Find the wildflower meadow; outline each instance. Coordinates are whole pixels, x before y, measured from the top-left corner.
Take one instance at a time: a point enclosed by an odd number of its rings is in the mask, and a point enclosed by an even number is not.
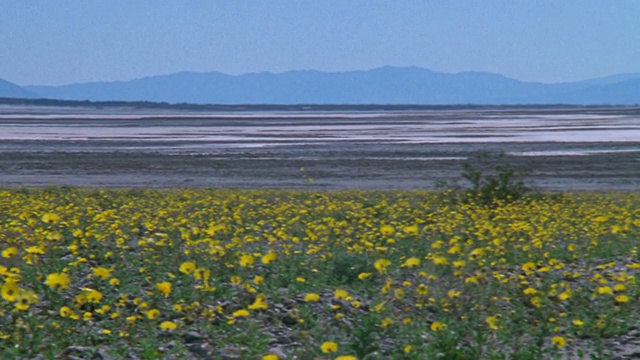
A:
[[[610,342],[636,327],[640,318],[640,302],[638,242],[640,229],[640,194],[623,193],[556,193],[489,204],[464,201],[445,191],[360,191],[208,190],[88,189],[61,187],[36,189],[22,188],[0,190],[0,358],[106,358],[330,359],[473,359],[606,358]]]

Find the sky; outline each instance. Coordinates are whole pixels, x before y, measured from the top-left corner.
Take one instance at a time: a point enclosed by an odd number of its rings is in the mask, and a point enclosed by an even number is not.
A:
[[[440,72],[487,71],[522,80],[548,83],[574,81],[614,74],[640,72],[640,0],[324,0],[320,1],[286,0],[120,0],[98,1],[76,0],[2,0],[0,15],[0,78],[22,85],[57,85],[96,81],[117,81],[184,71],[206,72],[215,71],[234,75],[267,71],[279,73],[294,70],[343,71],[371,69],[382,66],[417,66]]]

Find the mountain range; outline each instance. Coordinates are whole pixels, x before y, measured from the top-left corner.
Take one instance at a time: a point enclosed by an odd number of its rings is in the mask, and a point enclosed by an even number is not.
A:
[[[6,80],[0,79],[0,97],[17,98],[37,98],[38,96],[34,93],[28,90]]]
[[[441,73],[418,67],[393,67],[388,66],[365,71],[331,72],[307,71],[293,71],[281,73],[253,73],[235,76],[214,72],[201,73],[184,72],[117,82],[97,82],[55,86],[19,86],[0,79],[0,97],[23,98],[43,98],[67,100],[113,101],[143,101],[204,104],[441,104],[582,104],[586,105],[605,104],[631,105],[640,103],[640,74],[622,74],[582,81],[551,84],[520,81],[500,75],[484,72]]]

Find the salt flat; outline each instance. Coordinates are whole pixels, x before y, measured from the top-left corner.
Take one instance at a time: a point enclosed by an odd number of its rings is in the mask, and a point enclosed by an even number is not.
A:
[[[0,185],[40,185],[57,184],[99,186],[300,187],[339,189],[346,188],[432,188],[436,182],[458,177],[462,162],[481,152],[504,152],[509,163],[528,170],[531,182],[544,189],[592,189],[631,190],[640,189],[640,114],[632,109],[518,109],[413,111],[218,112],[212,113],[115,109],[3,107],[0,111]]]

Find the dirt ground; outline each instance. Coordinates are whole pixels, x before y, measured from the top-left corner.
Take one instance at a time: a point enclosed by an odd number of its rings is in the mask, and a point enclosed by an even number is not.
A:
[[[209,113],[109,108],[0,106],[0,186],[37,186],[60,185],[99,187],[175,187],[341,189],[435,189],[439,183],[459,180],[465,161],[474,164],[479,153],[490,153],[492,161],[501,161],[526,175],[525,182],[541,190],[602,191],[640,191],[640,108],[534,108],[418,110],[386,111],[356,111],[348,107],[339,111],[251,112]]]
[[[360,189],[435,189],[440,182],[451,182],[460,178],[464,162],[477,163],[475,155],[483,151],[497,155],[501,150],[507,154],[502,157],[491,157],[492,161],[501,161],[515,169],[524,172],[525,182],[541,190],[597,190],[640,191],[640,152],[597,153],[581,156],[509,156],[511,152],[534,151],[541,147],[547,150],[556,146],[561,151],[571,150],[571,146],[584,149],[585,144],[562,145],[554,144],[448,145],[412,145],[344,144],[333,148],[319,147],[281,147],[229,153],[192,155],[129,151],[105,152],[66,151],[63,143],[58,151],[38,151],[35,145],[32,151],[0,152],[0,186],[37,186],[60,185],[99,187],[182,187],[249,188]],[[617,146],[609,144],[588,144],[595,149],[605,149]]]

